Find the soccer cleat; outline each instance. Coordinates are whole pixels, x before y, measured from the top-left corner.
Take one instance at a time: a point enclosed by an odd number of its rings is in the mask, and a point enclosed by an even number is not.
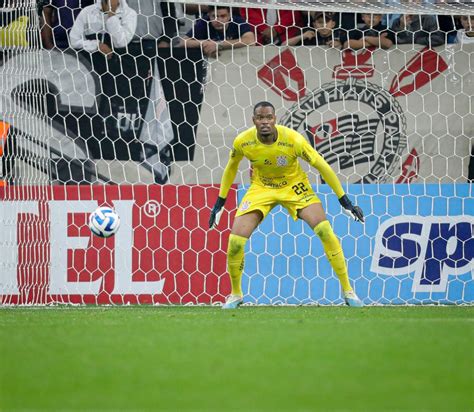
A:
[[[243,297],[240,295],[229,295],[226,300],[225,304],[222,307],[222,309],[234,309],[238,308],[238,306],[242,304],[243,300]]]
[[[344,298],[346,305],[350,306],[351,307],[363,307],[364,305],[360,299],[357,296],[354,291],[347,291],[349,292],[344,292]]]

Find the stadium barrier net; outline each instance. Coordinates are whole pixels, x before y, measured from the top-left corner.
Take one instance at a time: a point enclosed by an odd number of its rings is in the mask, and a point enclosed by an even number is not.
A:
[[[472,4],[467,1],[273,1],[269,6],[257,1],[219,2],[219,6],[229,6],[228,14],[240,31],[251,17],[261,23],[249,27],[259,44],[240,47],[222,47],[214,53],[202,47],[183,47],[183,39],[209,7],[207,1],[178,2],[127,1],[138,17],[134,35],[124,47],[113,46],[115,40],[105,28],[94,32],[93,24],[82,29],[81,39],[109,46],[108,54],[60,43],[58,18],[67,14],[77,20],[80,10],[27,0],[9,1],[2,6],[0,78],[1,82],[0,157],[0,305],[35,304],[220,304],[231,289],[226,272],[226,249],[234,212],[250,182],[250,165],[243,160],[218,230],[208,231],[208,219],[235,136],[252,125],[252,107],[263,99],[275,105],[278,122],[299,131],[325,158],[338,175],[351,199],[366,212],[366,224],[351,222],[319,174],[305,166],[337,235],[341,238],[354,288],[366,304],[471,304],[474,300],[474,204],[472,191],[474,122],[472,102],[474,54]],[[342,304],[340,287],[313,232],[299,221],[293,222],[284,209],[276,207],[248,242],[243,282],[246,304]],[[398,22],[402,34],[389,35],[394,44],[386,48],[367,43],[351,47],[352,33],[365,30],[363,13],[391,27]],[[117,235],[105,240],[92,235],[87,225],[89,213],[103,204],[114,208],[122,220]],[[328,43],[321,26],[328,26],[332,43]],[[261,28],[272,24],[275,29],[263,34]],[[300,37],[293,46],[286,44],[288,38]]]

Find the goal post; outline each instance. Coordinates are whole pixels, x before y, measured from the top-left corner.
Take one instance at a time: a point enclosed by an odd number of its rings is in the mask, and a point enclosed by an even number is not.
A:
[[[250,183],[250,164],[243,160],[218,230],[208,230],[208,219],[235,136],[252,125],[252,107],[262,99],[275,105],[278,122],[301,133],[335,170],[349,196],[366,214],[366,224],[352,222],[342,212],[336,197],[317,172],[302,162],[341,242],[347,259],[351,283],[366,304],[472,304],[474,300],[474,214],[473,171],[474,118],[472,114],[474,43],[400,44],[384,49],[369,46],[359,49],[305,45],[255,45],[221,50],[216,56],[209,56],[200,48],[184,48],[179,41],[198,19],[186,12],[209,4],[200,0],[174,2],[173,11],[147,7],[158,2],[137,1],[138,24],[151,23],[137,28],[136,35],[125,48],[115,48],[108,57],[98,52],[63,47],[41,48],[37,2],[26,0],[2,7],[0,82],[1,86],[0,152],[0,304],[220,304],[231,290],[226,270],[226,248],[234,213]],[[285,210],[277,206],[263,222],[248,242],[243,280],[246,304],[343,304],[340,287],[317,238],[301,221],[293,222]],[[232,17],[246,8],[278,11],[303,14],[297,33],[309,28],[311,12],[444,16],[452,19],[474,15],[469,1],[312,1],[290,2],[274,0],[270,5],[255,1],[219,2],[219,6],[229,6]],[[118,234],[106,240],[93,236],[87,226],[89,214],[99,206],[112,206],[122,219]],[[163,25],[166,18],[176,29],[166,48],[151,37],[153,19]]]

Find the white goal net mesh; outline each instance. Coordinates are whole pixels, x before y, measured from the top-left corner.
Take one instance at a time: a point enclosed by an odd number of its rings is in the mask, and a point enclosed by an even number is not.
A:
[[[149,0],[50,0],[39,3],[23,0],[2,3],[0,35],[1,59],[0,182],[0,304],[212,304],[222,302],[231,289],[226,269],[226,249],[235,210],[250,184],[251,164],[243,161],[218,230],[208,231],[208,220],[233,141],[239,133],[252,126],[252,108],[259,100],[273,103],[279,123],[299,131],[333,168],[351,199],[362,208],[367,218],[364,225],[352,221],[342,213],[338,200],[318,174],[303,162],[337,236],[341,238],[353,286],[365,304],[472,304],[474,300],[474,209],[473,192],[474,10],[470,1],[274,1],[264,5],[258,1],[220,2],[218,9],[203,1],[169,3]],[[257,229],[247,245],[243,282],[245,302],[257,304],[342,304],[340,285],[323,253],[319,239],[300,221],[294,222],[283,208],[276,207]],[[116,235],[105,240],[91,234],[87,217],[99,206],[111,206],[120,216],[121,226]]]

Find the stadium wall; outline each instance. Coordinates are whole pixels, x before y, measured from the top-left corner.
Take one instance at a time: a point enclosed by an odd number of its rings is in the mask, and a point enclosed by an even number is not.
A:
[[[361,224],[342,214],[339,203],[327,184],[314,187],[326,209],[327,215],[337,235],[341,237],[351,279],[360,298],[371,304],[458,304],[474,302],[474,192],[471,184],[418,184],[349,185],[346,189],[366,214],[366,222]],[[278,207],[271,212],[251,238],[247,248],[244,282],[244,289],[250,302],[262,304],[288,303],[295,304],[317,302],[323,304],[342,303],[339,282],[332,272],[319,240],[310,229],[301,221],[294,222],[282,208]],[[239,200],[244,196],[247,187],[241,186],[238,191]]]
[[[296,47],[282,48],[269,46],[235,50],[209,62],[208,75],[198,128],[194,161],[199,173],[184,168],[186,183],[215,183],[220,176],[215,169],[222,170],[234,137],[241,131],[252,126],[252,107],[257,101],[268,100],[275,106],[279,123],[293,127],[305,136],[326,159],[344,183],[397,183],[420,182],[438,183],[467,182],[471,139],[474,134],[474,117],[471,113],[471,97],[474,93],[474,86],[470,80],[474,45],[452,45],[430,49],[417,45],[403,45],[389,50],[371,49],[355,51],[349,50],[343,51],[321,47]],[[181,183],[182,175],[171,175],[171,182]],[[242,183],[249,183],[249,173],[243,173]]]
[[[206,226],[209,216],[209,208],[219,192],[216,187],[191,185],[176,186],[172,185],[97,185],[92,186],[54,186],[47,193],[40,187],[24,187],[20,192],[11,186],[0,189],[0,198],[10,199],[0,202],[0,214],[6,223],[0,232],[0,304],[38,304],[61,303],[84,304],[162,304],[213,303],[223,301],[231,288],[225,273],[225,252],[229,230],[208,232]],[[99,205],[111,205],[121,217],[121,227],[113,238],[104,239],[93,236],[88,227],[88,217]],[[228,205],[230,210],[235,209],[235,190],[230,191]],[[224,229],[229,227],[229,213],[222,216]]]
[[[0,203],[0,211],[7,223],[0,233],[1,265],[0,302],[7,304],[57,303],[124,304],[131,303],[156,304],[219,303],[230,290],[225,270],[225,252],[230,224],[229,212],[223,216],[222,231],[207,231],[209,209],[217,194],[217,189],[209,186],[157,186],[105,186],[53,187],[50,199],[38,200],[37,190],[29,188],[20,196],[12,191],[10,200]],[[378,304],[474,303],[474,194],[471,184],[420,184],[350,185],[346,188],[367,215],[366,224],[355,223],[341,212],[339,203],[327,185],[314,186],[326,208],[328,217],[342,241],[349,267],[350,276],[360,297],[367,303]],[[323,254],[319,240],[301,221],[293,222],[286,212],[277,207],[264,221],[249,242],[243,284],[248,302],[263,304],[342,304],[339,284]],[[101,204],[112,205],[121,217],[121,227],[116,236],[105,240],[92,236],[87,225],[88,214]],[[247,189],[242,186],[229,194],[228,210],[232,211]],[[2,197],[11,188],[0,189]]]

